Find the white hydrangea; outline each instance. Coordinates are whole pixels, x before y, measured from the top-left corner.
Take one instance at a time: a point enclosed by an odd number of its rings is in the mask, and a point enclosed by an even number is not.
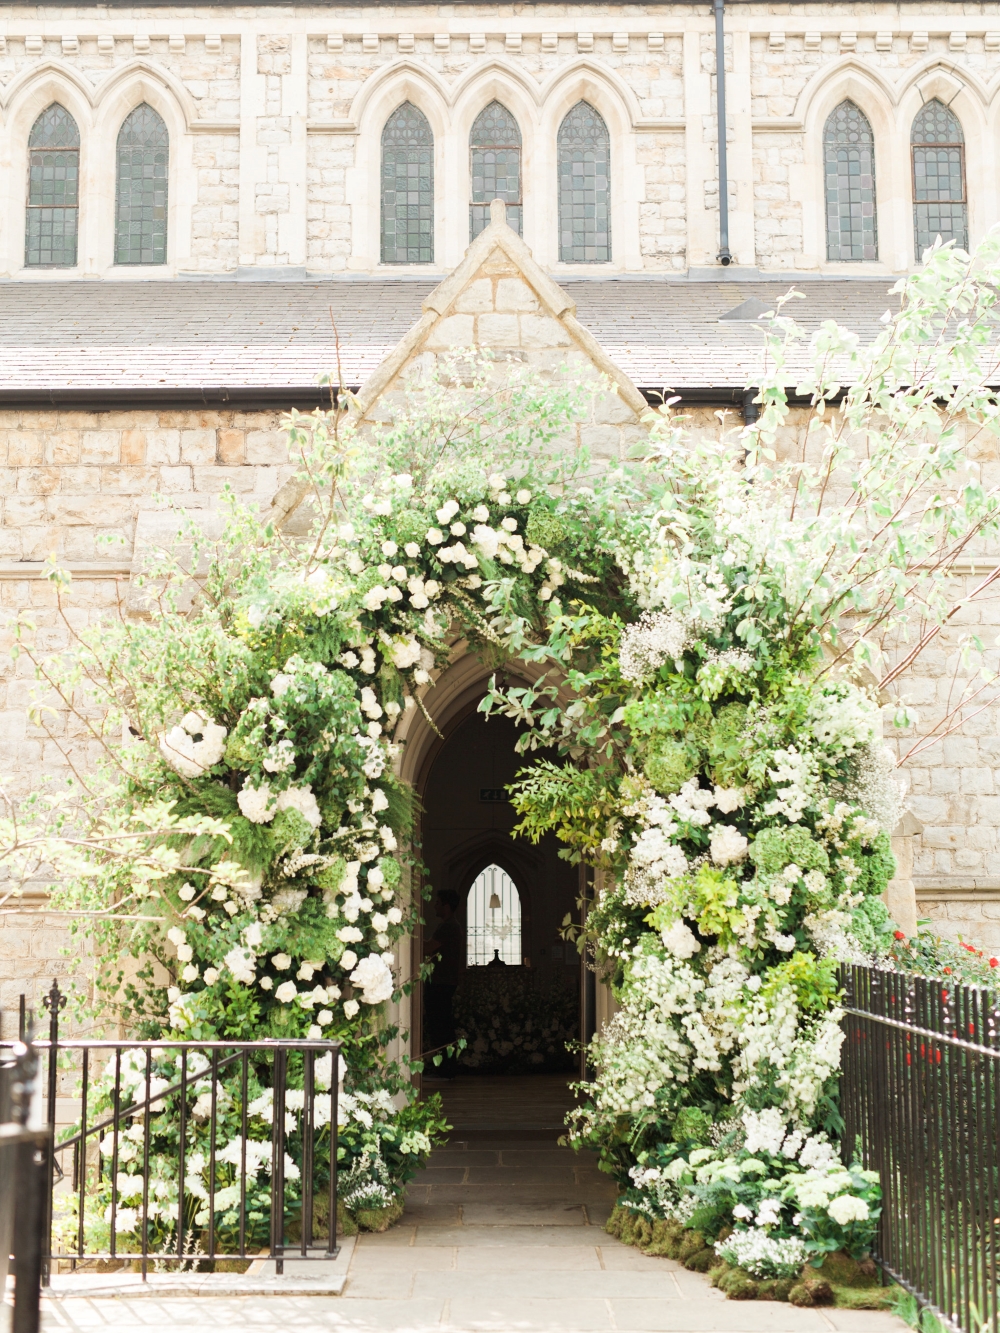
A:
[[[361,988],[361,999],[366,1003],[372,1005],[378,1004],[391,998],[394,987],[392,972],[380,956],[373,954],[361,960],[349,975],[352,983]]]
[[[771,1107],[759,1112],[744,1110],[742,1117],[746,1136],[744,1145],[747,1151],[752,1154],[763,1151],[775,1156],[779,1154],[786,1135],[786,1116],[781,1110]]]
[[[314,829],[318,829],[322,822],[322,816],[315,796],[310,785],[297,787],[291,787],[280,793],[277,799],[276,806],[277,810],[293,809],[298,811]]]
[[[262,782],[259,787],[253,786],[248,778],[237,797],[238,806],[244,817],[254,824],[261,824],[271,822],[278,811],[274,796],[267,782]]]
[[[749,844],[747,838],[732,826],[718,825],[713,828],[710,837],[710,854],[713,861],[721,866],[740,863],[747,858]]]
[[[159,748],[167,762],[176,772],[195,779],[222,760],[227,729],[216,723],[199,711],[191,711],[185,715],[180,724],[172,728],[160,737]]]
[[[242,984],[252,984],[255,978],[255,959],[252,951],[246,948],[236,946],[225,955],[224,964],[236,981]]]
[[[733,813],[745,804],[745,793],[743,788],[722,788],[716,784],[714,792],[715,803],[720,813],[726,814]]]
[[[399,669],[404,670],[418,663],[421,655],[421,646],[414,638],[395,640],[390,650],[390,655],[394,665]]]
[[[675,957],[683,960],[691,957],[700,951],[701,945],[689,927],[682,921],[678,920],[669,926],[661,929],[660,936],[665,948]]]
[[[671,807],[683,821],[696,826],[705,826],[711,823],[711,818],[707,812],[710,807],[715,804],[715,797],[712,791],[699,788],[696,780],[692,779],[684,784],[679,791],[668,798]]]
[[[843,1227],[855,1221],[866,1221],[869,1217],[869,1208],[865,1201],[849,1194],[845,1194],[832,1199],[827,1210],[831,1218]]]

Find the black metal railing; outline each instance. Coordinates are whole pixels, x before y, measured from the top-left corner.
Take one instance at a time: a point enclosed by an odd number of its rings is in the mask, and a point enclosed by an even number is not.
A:
[[[841,1091],[845,1153],[859,1150],[864,1166],[879,1173],[884,1201],[876,1256],[883,1269],[932,1311],[943,1324],[962,1333],[1000,1333],[1000,1002],[993,991],[863,966],[844,966],[841,973],[845,1009]]]
[[[64,1000],[55,981],[45,1001],[49,1014],[49,1039],[31,1041],[32,1052],[46,1062],[47,1188],[43,1204],[43,1283],[53,1267],[112,1261],[137,1267],[145,1277],[151,1265],[214,1266],[217,1261],[270,1257],[281,1274],[285,1257],[326,1258],[336,1256],[339,1043],[319,1040],[212,1041],[62,1040],[58,1022]],[[61,1087],[74,1108],[74,1124],[58,1127],[58,1102]],[[14,1045],[0,1042],[0,1054]]]
[[[49,1133],[37,1113],[36,1096],[39,1074],[37,1056],[31,1046],[19,1041],[0,1053],[0,1302],[4,1295],[8,1270],[13,1272],[15,1284],[13,1308],[9,1326],[11,1333],[39,1333],[39,1292],[44,1255],[44,1201],[46,1190]]]

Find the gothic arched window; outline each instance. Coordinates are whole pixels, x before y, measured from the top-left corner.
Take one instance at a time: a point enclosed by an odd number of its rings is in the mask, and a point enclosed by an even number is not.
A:
[[[80,136],[75,119],[61,104],[53,103],[39,114],[32,127],[28,141],[28,181],[25,238],[25,265],[41,267],[73,267],[77,262]]]
[[[924,104],[914,119],[911,131],[915,257],[919,264],[925,250],[932,246],[939,235],[945,241],[954,240],[961,249],[968,250],[968,227],[963,132],[957,117],[941,101],[934,99]]]
[[[559,257],[563,263],[609,262],[611,257],[610,180],[610,142],[607,127],[598,112],[588,102],[580,101],[567,114],[560,127],[558,136],[559,236]]]
[[[873,134],[868,120],[853,102],[846,100],[838,105],[827,119],[824,132],[825,179],[827,230],[827,259],[835,261],[872,261],[878,258]]]
[[[404,102],[389,118],[382,133],[381,224],[381,258],[383,263],[432,263],[434,259],[434,135],[424,114],[409,102]]]
[[[522,964],[521,945],[521,902],[517,888],[506,872],[496,864],[491,864],[477,876],[467,894],[467,966],[485,966],[497,957],[508,966]]]
[[[489,206],[494,198],[505,201],[507,222],[521,236],[522,228],[521,137],[517,122],[507,109],[494,99],[476,118],[470,135],[471,183],[470,216],[470,240],[474,240],[490,222]]]
[[[164,121],[152,107],[143,102],[127,116],[120,129],[117,144],[116,220],[115,263],[119,265],[155,265],[167,262],[167,213],[169,137]]]

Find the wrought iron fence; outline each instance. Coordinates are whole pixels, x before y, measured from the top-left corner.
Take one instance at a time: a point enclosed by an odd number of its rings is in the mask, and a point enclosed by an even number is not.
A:
[[[841,1094],[847,1152],[858,1146],[865,1167],[879,1172],[884,1198],[877,1257],[884,1270],[934,1312],[947,1327],[966,1333],[1000,1333],[1000,1005],[995,994],[979,988],[859,966],[842,968],[845,1010]]]
[[[44,1197],[42,1281],[46,1283],[53,1263],[101,1261],[136,1265],[145,1278],[150,1266],[202,1264],[270,1256],[281,1274],[285,1257],[326,1258],[336,1256],[339,1043],[319,1040],[211,1041],[61,1040],[58,1020],[65,1001],[55,981],[45,1001],[49,1014],[49,1038],[30,1043],[39,1057],[47,1057],[45,1103],[49,1186]],[[60,1087],[80,1107],[70,1127],[56,1128]]]

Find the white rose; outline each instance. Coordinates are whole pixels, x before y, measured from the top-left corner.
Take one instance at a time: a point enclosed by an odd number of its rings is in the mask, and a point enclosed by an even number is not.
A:
[[[358,962],[357,955],[352,949],[346,949],[342,955],[340,961],[341,967],[346,971],[352,971]]]
[[[296,986],[293,981],[287,981],[280,984],[275,990],[275,998],[282,1003],[288,1003],[295,999],[297,992]]]
[[[179,961],[185,963],[190,962],[193,957],[193,949],[191,945],[185,943],[177,946],[177,957]]]
[[[351,973],[351,981],[362,990],[361,998],[365,1003],[373,1005],[381,1003],[391,997],[394,987],[391,971],[381,957],[372,954],[360,961]]]
[[[215,984],[219,977],[218,969],[211,967],[205,969],[204,978],[205,983],[210,986]]]
[[[178,896],[184,901],[190,902],[195,896],[196,892],[195,887],[188,883],[185,883],[178,892]]]
[[[444,535],[441,530],[435,527],[427,530],[426,539],[430,545],[440,545],[444,540]]]
[[[329,1025],[333,1020],[333,1013],[328,1009],[322,1009],[316,1016],[317,1023],[321,1028]]]
[[[348,1019],[352,1019],[358,1014],[360,1007],[358,1001],[352,999],[345,1001],[344,1008],[345,1015]]]
[[[347,925],[337,931],[337,937],[343,942],[347,944],[360,942],[363,938],[363,933],[358,927],[351,925]]]
[[[381,550],[384,555],[388,557],[391,557],[397,554],[398,548],[397,544],[391,540],[386,540],[381,545]]]
[[[533,496],[530,491],[522,488],[516,492],[516,498],[519,504],[528,504]]]
[[[419,557],[420,550],[419,545],[414,542],[410,542],[405,545],[404,550],[408,557],[413,558]]]
[[[260,984],[261,988],[267,991],[273,990],[274,983],[272,978],[268,976],[261,977]]]
[[[198,979],[200,974],[198,966],[190,963],[183,969],[182,978],[185,982],[192,982]]]
[[[313,965],[307,962],[303,962],[300,966],[295,978],[299,980],[309,981],[312,979],[315,969]]]
[[[174,926],[169,929],[167,933],[168,940],[176,946],[184,944],[186,940],[185,932],[181,928]]]
[[[281,952],[274,955],[271,960],[272,964],[276,970],[283,971],[288,969],[291,964],[292,959],[287,953]]]
[[[392,906],[388,911],[386,915],[390,923],[395,924],[401,923],[403,914],[400,908],[396,906]]]

